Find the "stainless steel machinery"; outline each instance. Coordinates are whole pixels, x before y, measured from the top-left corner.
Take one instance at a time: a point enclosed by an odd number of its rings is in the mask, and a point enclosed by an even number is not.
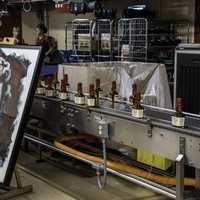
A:
[[[104,156],[103,163],[98,163],[79,156],[72,153],[66,152],[56,146],[50,141],[45,140],[41,137],[43,130],[37,126],[32,126],[31,128],[32,132],[27,131],[25,138],[28,141],[34,142],[40,145],[72,157],[87,163],[96,168],[103,169],[105,179],[107,172],[114,174],[127,180],[167,196],[173,199],[182,200],[187,198],[184,195],[184,184],[187,180],[184,177],[184,166],[187,165],[196,169],[196,179],[193,179],[193,186],[200,190],[200,116],[185,113],[187,126],[184,128],[177,128],[171,125],[171,117],[174,111],[172,110],[144,105],[144,109],[145,117],[141,119],[132,118],[130,107],[126,101],[117,101],[115,104],[115,108],[111,108],[111,102],[105,98],[100,98],[99,107],[92,108],[85,105],[81,106],[76,104],[71,100],[67,101],[63,101],[57,98],[50,98],[43,96],[35,96],[35,98],[32,109],[31,115],[42,121],[49,130],[57,137],[61,132],[70,133],[75,129],[81,133],[86,133],[97,137],[104,141],[102,151]],[[122,144],[131,148],[142,149],[156,153],[169,159],[176,163],[176,176],[174,180],[176,187],[167,187],[167,185],[161,185],[153,179],[148,180],[148,177],[145,178],[141,176],[132,174],[114,169],[106,165],[106,148],[104,142],[112,142],[118,144]],[[98,175],[98,182],[100,187],[104,186],[103,182],[100,181],[100,177]],[[74,94],[73,90],[70,94]],[[36,132],[38,135],[32,134]]]
[[[97,108],[89,108],[86,106],[78,106],[71,102],[70,101],[62,102],[59,99],[37,96],[33,105],[33,114],[45,120],[49,115],[50,109],[55,108],[56,112],[54,110],[54,118],[57,117],[53,124],[59,124],[64,115],[65,126],[69,129],[69,133],[71,128],[75,128],[81,132],[85,132],[109,140],[135,148],[141,149],[145,149],[152,152],[156,152],[176,162],[176,189],[174,190],[151,181],[125,173],[108,168],[107,171],[114,174],[162,194],[163,194],[173,199],[182,200],[184,199],[184,164],[194,167],[196,170],[196,186],[198,189],[200,180],[199,174],[200,164],[200,144],[199,123],[200,119],[189,115],[187,115],[187,123],[188,127],[184,129],[176,128],[171,126],[170,121],[173,111],[156,108],[148,107],[145,108],[145,119],[136,119],[132,117],[129,110],[119,109],[112,109],[103,107]],[[59,151],[56,147],[49,143],[33,136],[28,134],[24,137],[31,141],[41,144],[54,150]],[[98,128],[101,120],[104,120],[106,127],[101,135]],[[91,164],[94,166],[95,162],[88,161],[73,155],[70,155],[76,158]],[[61,150],[62,153],[65,153]]]

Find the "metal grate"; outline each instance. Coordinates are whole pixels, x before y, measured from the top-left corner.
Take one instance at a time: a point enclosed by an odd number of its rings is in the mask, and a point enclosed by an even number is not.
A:
[[[92,52],[94,48],[93,37],[93,21],[88,19],[74,19],[71,24],[67,24],[69,25],[67,26],[71,28],[67,28],[65,29],[68,30],[72,29],[71,30],[71,38],[72,48],[74,52],[74,56],[79,57],[77,58],[81,61],[91,61],[92,59]],[[66,36],[67,34],[69,32],[66,32]],[[66,42],[67,44],[69,43],[67,42]]]
[[[118,56],[121,60],[138,61],[146,61],[147,59],[147,55],[148,39],[147,35],[148,31],[148,24],[147,19],[143,18],[134,18],[132,19],[120,19],[118,22]]]
[[[95,55],[98,61],[111,61],[113,56],[113,46],[112,42],[113,34],[113,21],[108,19],[98,19],[100,20],[96,20],[96,30],[95,34],[96,34],[97,47],[97,51]]]

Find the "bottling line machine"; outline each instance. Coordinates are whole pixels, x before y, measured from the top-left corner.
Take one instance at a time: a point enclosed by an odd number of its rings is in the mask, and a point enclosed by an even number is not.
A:
[[[86,105],[78,105],[73,101],[74,91],[70,91],[70,98],[67,100],[62,100],[58,98],[41,95],[36,95],[34,101],[31,114],[41,121],[46,121],[48,128],[56,132],[61,124],[65,126],[65,132],[69,133],[62,137],[58,137],[55,141],[49,141],[39,136],[46,131],[34,126],[30,125],[25,135],[26,141],[34,142],[40,145],[90,164],[97,172],[97,179],[99,187],[102,188],[106,185],[106,177],[107,173],[111,173],[132,182],[174,199],[180,200],[187,199],[184,190],[184,186],[190,186],[193,190],[192,194],[195,194],[200,187],[200,136],[199,132],[200,128],[200,120],[198,115],[185,113],[186,124],[185,128],[179,128],[171,125],[171,117],[174,112],[174,110],[147,105],[143,105],[144,109],[144,118],[136,118],[131,115],[131,109],[129,103],[123,99],[116,100],[114,108],[108,98],[102,97],[99,100],[99,105],[95,107],[90,107]],[[176,168],[176,177],[163,176],[158,174],[153,174],[133,166],[129,166],[109,160],[106,147],[108,143],[113,143],[138,149],[142,149],[159,154],[175,162]],[[80,133],[86,133],[99,139],[102,143],[102,157],[96,157],[76,150],[65,145],[71,136],[71,132]],[[185,178],[184,173],[185,165],[195,168],[196,173],[195,178]],[[198,199],[199,195],[198,193],[193,199]],[[100,171],[103,171],[103,177],[101,177]],[[148,76],[146,76],[148,80],[152,79]],[[153,72],[157,71],[153,68]],[[35,135],[36,131],[39,135]],[[78,137],[86,137],[81,135]]]

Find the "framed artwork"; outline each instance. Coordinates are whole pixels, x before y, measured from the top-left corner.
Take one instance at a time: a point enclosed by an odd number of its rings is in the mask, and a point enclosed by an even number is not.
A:
[[[21,140],[22,140],[25,127],[35,90],[37,86],[37,82],[41,68],[41,59],[42,51],[41,47],[17,46],[8,46],[0,45],[0,184],[1,184],[7,187],[10,183],[17,159],[17,156],[19,152]]]

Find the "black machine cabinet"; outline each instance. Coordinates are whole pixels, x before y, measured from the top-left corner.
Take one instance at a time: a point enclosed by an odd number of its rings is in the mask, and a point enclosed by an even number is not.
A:
[[[183,111],[196,114],[200,114],[200,44],[194,44],[188,45],[190,44],[186,45],[180,45],[176,48],[175,55],[175,70],[174,99],[174,103],[177,96],[183,98]]]

